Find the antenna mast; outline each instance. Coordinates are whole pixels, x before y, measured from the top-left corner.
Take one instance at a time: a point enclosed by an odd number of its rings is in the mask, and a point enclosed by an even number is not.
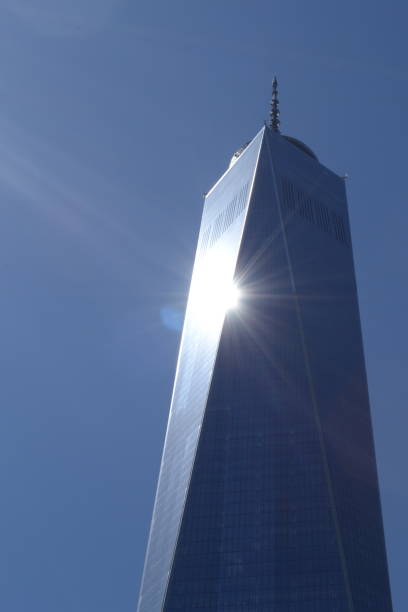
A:
[[[271,102],[270,117],[269,126],[274,132],[280,133],[280,128],[279,130],[280,122],[279,116],[280,114],[279,108],[278,89],[278,83],[275,75],[272,85],[272,95]]]

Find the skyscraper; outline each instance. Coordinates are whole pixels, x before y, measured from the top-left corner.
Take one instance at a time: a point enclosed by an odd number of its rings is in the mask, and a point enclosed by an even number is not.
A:
[[[215,612],[388,612],[392,611],[357,298],[344,180],[322,165],[307,145],[279,133],[279,112],[275,80],[270,122],[244,147],[235,154],[228,169],[206,195],[180,350],[140,595],[138,612],[208,611]]]

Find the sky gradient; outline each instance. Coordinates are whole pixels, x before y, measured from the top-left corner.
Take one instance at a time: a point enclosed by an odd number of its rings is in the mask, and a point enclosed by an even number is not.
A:
[[[407,346],[407,205],[406,160],[408,89],[406,26],[408,11],[404,3],[296,1],[217,2],[98,0],[0,0],[0,231],[1,341],[0,480],[2,489],[0,551],[0,609],[11,612],[135,612],[174,374],[183,315],[202,209],[202,196],[226,168],[232,153],[257,132],[267,115],[273,74],[279,77],[282,131],[309,144],[324,165],[341,174],[348,173],[347,187],[392,590],[395,612],[408,610],[405,552],[408,546]]]

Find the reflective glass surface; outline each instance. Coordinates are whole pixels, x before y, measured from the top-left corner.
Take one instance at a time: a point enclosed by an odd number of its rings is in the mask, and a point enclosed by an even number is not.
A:
[[[247,148],[234,166],[228,170],[206,197],[180,349],[167,432],[160,473],[139,602],[139,612],[160,612],[163,604],[188,487],[222,327],[227,306],[228,290],[232,282],[253,179],[263,133],[263,129]]]
[[[392,612],[391,604],[349,228],[343,180],[277,134],[263,129],[233,167],[223,176],[206,199],[179,360],[143,582],[139,611],[296,612]],[[226,305],[232,278],[240,294],[236,308],[226,311]]]
[[[297,155],[295,161],[290,148],[282,147],[276,155],[276,143],[272,138],[269,143],[276,179],[280,192],[290,266],[296,289],[300,325],[305,351],[305,365],[309,374],[317,425],[320,431],[327,470],[327,480],[336,527],[343,569],[353,610],[388,611],[392,609],[368,396],[362,340],[344,181],[322,166]]]

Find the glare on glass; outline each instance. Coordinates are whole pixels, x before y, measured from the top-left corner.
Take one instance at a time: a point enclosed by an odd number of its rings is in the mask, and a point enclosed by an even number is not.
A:
[[[197,270],[195,276],[191,290],[190,305],[194,317],[199,320],[200,325],[215,326],[220,323],[228,310],[237,307],[239,300],[240,292],[236,284],[233,280],[233,271],[234,273],[233,261],[219,250],[217,252],[209,254],[203,261]]]

